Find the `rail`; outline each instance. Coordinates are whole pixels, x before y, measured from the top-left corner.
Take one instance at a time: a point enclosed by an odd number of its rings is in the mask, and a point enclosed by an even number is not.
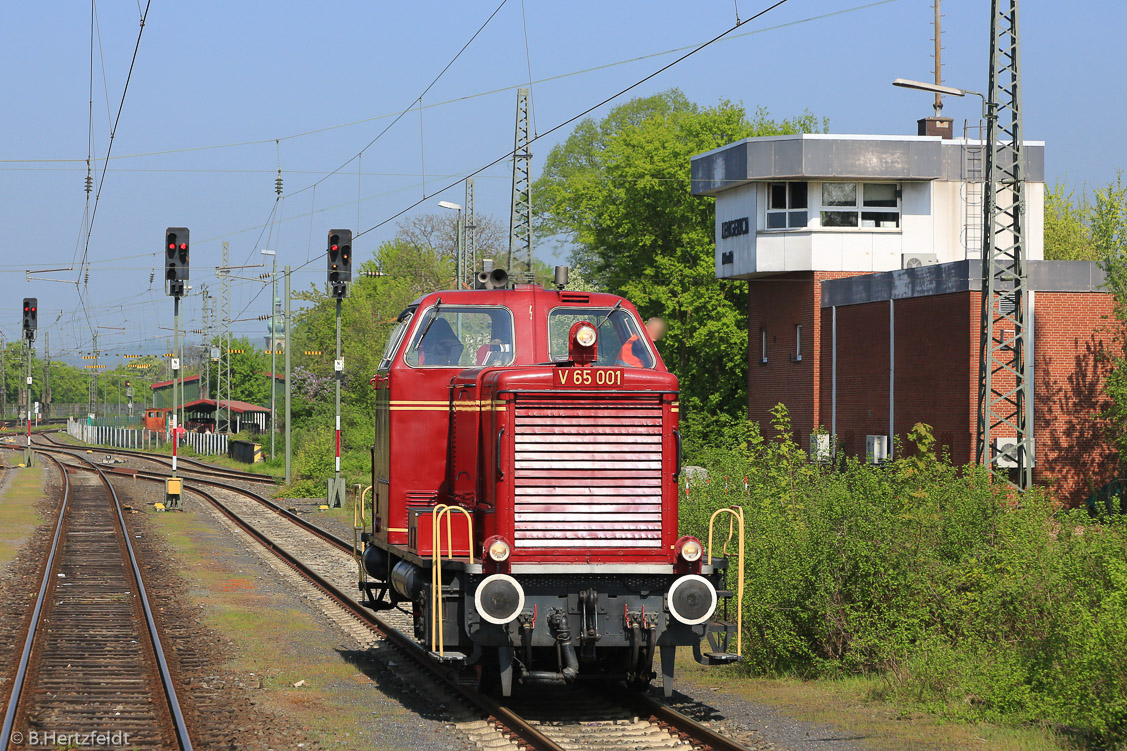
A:
[[[717,517],[723,514],[728,516],[729,527],[728,534],[722,549],[722,555],[726,558],[729,554],[729,546],[738,528],[737,581],[736,597],[737,623],[737,655],[742,656],[742,607],[745,588],[744,563],[745,549],[745,528],[744,509],[738,506],[718,509],[710,516],[708,530],[707,561],[712,562],[714,523]]]
[[[98,476],[111,499],[121,534],[122,546],[125,551],[157,665],[158,672],[179,746],[184,751],[192,751],[193,748],[160,637],[133,545],[126,527],[121,505],[115,490],[104,472],[84,457],[76,457],[90,465],[90,470]],[[43,454],[54,463],[63,477],[64,495],[32,616],[9,698],[3,724],[0,728],[0,749],[10,748],[13,727],[26,682],[30,662],[48,593],[54,575],[71,495],[70,468],[52,455]],[[14,451],[16,447],[4,446]]]

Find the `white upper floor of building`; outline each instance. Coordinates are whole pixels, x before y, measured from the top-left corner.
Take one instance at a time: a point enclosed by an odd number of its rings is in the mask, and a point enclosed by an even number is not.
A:
[[[889,136],[804,134],[747,139],[692,157],[692,193],[715,196],[716,275],[720,278],[751,278],[759,275],[796,271],[877,272],[981,257],[984,148],[981,141],[924,136]],[[1044,143],[1024,142],[1026,259],[1039,261],[1043,256],[1044,184]],[[1005,207],[1011,198],[1004,192],[998,203]]]

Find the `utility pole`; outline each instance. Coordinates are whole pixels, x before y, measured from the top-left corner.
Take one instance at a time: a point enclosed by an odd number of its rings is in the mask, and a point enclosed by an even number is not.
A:
[[[1035,444],[1033,416],[1034,399],[1030,355],[1030,296],[1025,239],[1025,184],[1022,139],[1019,16],[1017,0],[991,0],[991,34],[990,71],[986,119],[987,127],[979,387],[977,445],[977,459],[993,473],[1012,476],[1011,482],[1020,490],[1031,487]]]
[[[209,291],[206,284],[201,284],[201,290],[202,347],[200,359],[201,363],[201,388],[200,397],[205,399],[210,397],[210,365],[211,361],[210,354],[212,343],[212,324]]]
[[[50,416],[51,393],[50,384],[50,366],[49,331],[45,331],[44,338],[44,351],[43,382],[41,390],[42,413],[45,419]]]
[[[0,331],[0,415],[3,419],[7,419],[7,384],[6,380],[7,360],[7,346],[6,337]]]
[[[222,266],[217,270],[221,283],[219,323],[220,337],[220,358],[217,370],[217,382],[216,397],[217,401],[216,418],[218,423],[218,400],[226,399],[225,431],[231,433],[230,392],[230,349],[231,345],[230,328],[231,313],[230,308],[230,267],[229,242],[224,242],[222,246]]]
[[[530,283],[534,280],[533,269],[531,222],[531,166],[529,112],[530,100],[530,88],[518,89],[513,165],[510,230],[507,270],[514,281],[524,281]],[[525,266],[525,272],[522,276],[514,273],[514,257],[518,257]]]
[[[936,86],[942,86],[942,73],[941,52],[942,48],[941,39],[941,10],[940,6],[941,0],[933,0],[934,18],[934,82]],[[934,101],[933,105],[935,117],[940,117],[943,109],[942,96],[937,90],[934,95]]]
[[[269,339],[271,356],[270,381],[271,400],[270,405],[270,458],[274,459],[276,455],[275,451],[276,429],[276,372],[278,301],[277,294],[277,260],[276,251],[263,249],[261,253],[272,257],[271,285],[271,303],[272,307],[270,323],[270,335]]]
[[[475,283],[476,267],[476,220],[474,204],[474,178],[467,178],[465,182],[465,191],[463,227],[465,236],[464,249],[465,268],[463,272],[462,283],[472,289]]]
[[[98,412],[98,385],[97,381],[98,367],[98,334],[96,330],[92,331],[93,348],[91,356],[94,362],[90,369],[88,404],[88,410],[89,414],[97,416]]]
[[[289,339],[291,320],[291,269],[287,264],[284,268],[285,281],[284,285],[285,303],[284,313],[286,325],[287,339],[284,357],[285,379],[285,468],[285,482],[288,486],[292,482],[291,469],[291,343]]]

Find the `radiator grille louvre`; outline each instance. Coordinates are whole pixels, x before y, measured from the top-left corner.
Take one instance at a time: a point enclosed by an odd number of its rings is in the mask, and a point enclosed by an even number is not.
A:
[[[517,397],[514,436],[515,543],[518,547],[537,548],[591,547],[654,548],[661,547],[662,409],[659,396],[617,401],[543,400]]]

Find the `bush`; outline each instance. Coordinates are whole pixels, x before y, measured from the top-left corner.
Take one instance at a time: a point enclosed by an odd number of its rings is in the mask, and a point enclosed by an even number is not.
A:
[[[976,467],[955,467],[933,453],[934,442],[927,426],[917,426],[905,455],[880,467],[848,459],[831,471],[812,464],[792,439],[788,416],[780,404],[775,413],[775,428],[784,438],[707,451],[708,480],[685,480],[681,513],[686,532],[707,537],[707,516],[719,506],[741,506],[746,518],[745,656],[755,672],[807,676],[867,673],[882,675],[885,695],[950,716],[974,720],[1051,723],[1072,728],[1095,745],[1127,740],[1127,534],[1122,521],[1095,525],[1085,513],[1064,511],[1039,489],[1017,495]]]

